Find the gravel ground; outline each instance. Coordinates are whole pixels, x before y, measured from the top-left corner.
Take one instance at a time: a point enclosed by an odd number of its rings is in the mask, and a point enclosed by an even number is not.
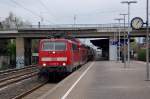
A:
[[[15,75],[19,75],[25,73],[32,72],[33,71],[37,71],[37,69],[33,68],[29,69],[25,69],[14,72],[6,74],[2,75],[4,74],[0,74],[0,80],[5,78],[10,77]]]
[[[0,91],[0,99],[10,99],[20,94],[29,90],[39,84],[41,83],[43,83],[36,78],[38,77],[34,77],[27,79],[23,81],[17,83],[6,87],[1,88]]]

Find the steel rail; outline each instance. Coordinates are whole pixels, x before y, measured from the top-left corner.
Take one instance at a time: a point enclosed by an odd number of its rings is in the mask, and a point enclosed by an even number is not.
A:
[[[18,69],[10,69],[2,71],[0,71],[0,75],[4,74],[7,73],[5,74],[12,72],[14,72],[22,70],[33,67],[36,67],[33,65],[29,65],[31,66],[26,66],[22,68]]]
[[[13,98],[11,99],[20,99],[28,95],[34,91],[45,85],[47,82],[48,81],[46,81],[42,83],[38,85],[37,85],[31,89],[17,96],[16,96]]]
[[[33,73],[29,73],[26,75],[20,76],[19,78],[17,77],[18,78],[13,78],[9,80],[5,80],[0,83],[0,88],[13,84],[19,81],[21,81],[27,79],[31,77],[37,76],[38,72],[33,72],[35,73],[31,72]]]

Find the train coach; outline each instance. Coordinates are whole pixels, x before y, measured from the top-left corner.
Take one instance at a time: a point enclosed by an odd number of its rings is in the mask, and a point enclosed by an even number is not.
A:
[[[72,40],[62,38],[56,39],[57,38],[53,38],[51,39],[43,39],[40,41],[39,48],[39,64],[40,72],[45,72],[49,73],[56,72],[54,73],[58,72],[67,73],[71,72],[77,68],[77,67],[82,65],[86,63],[89,59],[88,58],[89,48],[88,48],[79,41],[80,40],[74,39],[70,39]]]

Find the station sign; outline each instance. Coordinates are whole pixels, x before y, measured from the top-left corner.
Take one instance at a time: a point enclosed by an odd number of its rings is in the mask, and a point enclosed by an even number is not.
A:
[[[39,56],[39,53],[32,53],[32,56]]]
[[[110,43],[111,45],[115,45],[119,46],[119,41],[111,41]],[[120,41],[120,45],[121,47],[124,43],[124,41]],[[126,46],[127,44],[127,39],[125,42]]]

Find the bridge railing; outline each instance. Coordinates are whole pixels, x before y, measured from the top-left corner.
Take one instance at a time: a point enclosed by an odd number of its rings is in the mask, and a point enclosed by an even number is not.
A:
[[[119,28],[119,25],[122,29],[124,27],[124,24],[119,24],[121,25],[117,24],[111,23],[113,24],[62,24],[48,25],[29,25],[15,26],[6,26],[8,27],[4,26],[4,27],[0,29],[3,30],[11,30],[26,29],[106,29]],[[127,26],[128,25],[125,26],[126,28]]]
[[[117,27],[115,28],[119,27],[119,24],[58,24],[54,25],[32,25],[22,26],[18,28],[32,28],[36,29],[37,28],[112,28]],[[123,27],[123,24],[120,24],[120,27]]]

